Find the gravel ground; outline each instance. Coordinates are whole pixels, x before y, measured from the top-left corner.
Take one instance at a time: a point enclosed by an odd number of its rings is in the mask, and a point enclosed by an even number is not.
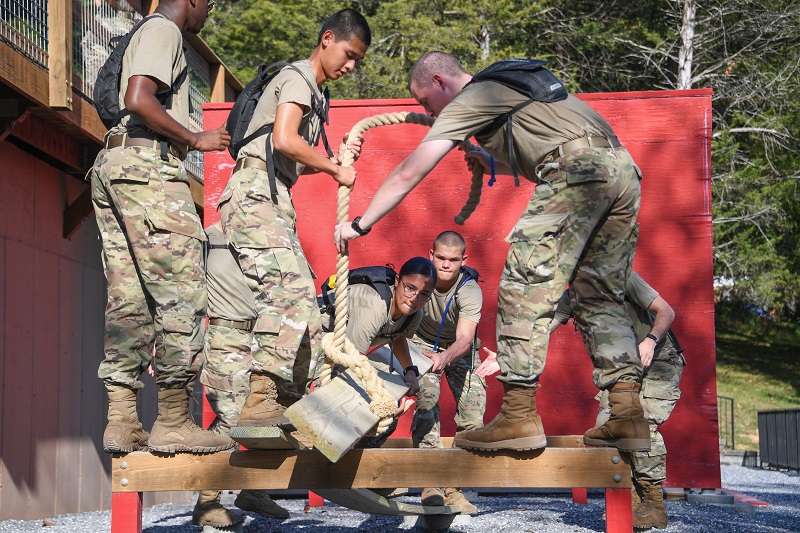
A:
[[[800,473],[774,471],[736,466],[722,465],[722,487],[768,502],[770,507],[729,506],[673,501],[666,501],[670,522],[667,532],[730,532],[743,533],[800,531]],[[601,491],[590,491],[588,505],[573,504],[569,493],[537,494],[480,495],[472,500],[480,509],[479,514],[471,518],[468,525],[454,525],[449,530],[454,533],[547,532],[605,532],[603,495]],[[304,510],[306,500],[299,498],[275,499],[291,512],[291,517],[283,521],[247,516],[244,527],[244,533],[312,531],[318,533],[384,532],[394,530],[407,531],[411,533],[425,531],[423,527],[404,524],[403,518],[369,515],[327,503],[324,507]],[[144,509],[143,530],[147,533],[193,533],[201,530],[191,525],[192,504],[167,504]],[[47,532],[95,533],[110,530],[110,512],[104,511],[57,516],[46,520],[55,526],[47,528]],[[22,533],[42,530],[43,520],[21,521],[10,520],[0,522],[0,533]],[[231,503],[235,495],[226,492],[223,503]],[[402,497],[402,501],[418,504],[418,498]]]

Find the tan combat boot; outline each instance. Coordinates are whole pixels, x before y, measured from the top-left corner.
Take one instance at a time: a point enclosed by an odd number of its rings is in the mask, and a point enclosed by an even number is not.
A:
[[[611,446],[629,452],[650,450],[650,438],[649,425],[644,416],[639,397],[640,383],[616,382],[609,391],[608,399],[610,407],[610,418],[601,426],[588,430],[584,437],[584,444],[591,446]]]
[[[229,437],[204,430],[193,423],[189,411],[189,391],[185,388],[177,389],[163,389],[158,391],[158,417],[152,428],[149,444],[150,451],[166,453],[186,452],[195,453],[212,453],[232,448],[236,445]]]
[[[479,429],[463,431],[456,434],[454,441],[454,447],[490,450],[506,449],[519,450],[531,450],[546,447],[546,440],[541,419],[537,412],[535,397],[536,391],[540,388],[539,384],[531,388],[517,387],[504,384],[505,391],[502,406],[497,416],[485,426]]]
[[[144,431],[137,415],[136,406],[136,391],[125,387],[110,387],[108,391],[109,402],[108,417],[108,424],[103,435],[103,449],[110,453],[125,453],[147,449],[148,445],[149,434]]]
[[[461,514],[473,515],[478,513],[478,508],[467,500],[460,489],[456,488],[444,488],[444,504],[448,506],[459,506],[461,510]]]
[[[637,509],[641,506],[642,498],[642,491],[641,486],[636,479],[632,479],[631,495],[632,507],[632,511],[635,513]]]
[[[228,527],[233,525],[242,523],[244,518],[240,513],[234,512],[227,509],[221,504],[221,491],[207,490],[201,492],[192,513],[192,524],[199,526],[210,526],[216,528]]]
[[[284,415],[287,401],[278,398],[278,388],[275,378],[267,374],[261,374],[251,373],[250,380],[250,392],[246,400],[239,418],[238,425],[248,427],[263,427],[290,424],[289,420]]]
[[[633,524],[634,528],[650,528],[663,529],[667,527],[668,521],[663,499],[662,487],[660,482],[639,481],[642,491],[642,496],[641,505],[633,512]]]
[[[272,500],[266,491],[262,490],[241,490],[234,503],[238,508],[244,511],[253,512],[265,517],[283,519],[289,518],[290,514],[288,510],[280,506]]]
[[[444,495],[440,488],[423,488],[421,496],[421,502],[423,506],[432,506],[439,507],[444,506]]]

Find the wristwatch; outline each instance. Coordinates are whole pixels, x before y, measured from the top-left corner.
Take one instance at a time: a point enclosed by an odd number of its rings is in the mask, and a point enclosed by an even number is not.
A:
[[[651,333],[646,334],[646,338],[648,338],[652,340],[657,344],[659,341],[659,340],[656,336]]]
[[[415,365],[410,365],[404,369],[404,377],[409,371],[414,372],[417,377],[421,376],[420,375],[418,367]]]
[[[357,232],[360,236],[364,236],[370,233],[371,229],[372,228],[364,230],[360,227],[359,223],[362,217],[360,216],[356,216],[358,217],[355,217],[351,224],[352,229]]]

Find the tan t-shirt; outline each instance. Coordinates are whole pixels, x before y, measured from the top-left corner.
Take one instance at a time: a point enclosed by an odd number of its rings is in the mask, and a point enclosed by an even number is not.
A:
[[[397,333],[405,322],[407,317],[403,315],[397,321],[393,321],[387,309],[386,304],[377,291],[367,284],[349,285],[348,294],[349,315],[346,335],[360,353],[365,353],[373,346],[379,346],[389,343],[391,335]],[[412,316],[409,326],[400,334],[407,338],[412,338],[423,316],[423,310],[420,310]]]
[[[159,91],[168,89],[180,75],[187,64],[183,49],[183,38],[179,29],[174,23],[161,15],[157,15],[143,24],[133,36],[123,56],[119,101],[121,110],[125,107],[124,101],[129,79],[133,76],[148,76],[158,80]],[[166,113],[183,126],[189,129],[189,81],[187,76],[177,92],[166,99]],[[122,118],[121,122],[108,132],[113,135],[140,132],[154,134],[153,130],[147,128],[138,116],[131,115]]]
[[[321,118],[311,109],[312,95],[309,82],[320,102],[324,96],[315,82],[315,77],[310,61],[306,59],[293,63],[304,75],[287,66],[270,81],[257,105],[245,136],[249,135],[263,126],[274,123],[278,106],[282,104],[291,102],[304,106],[305,112],[298,133],[312,147],[318,143],[321,131]],[[266,162],[266,149],[272,150],[277,175],[294,185],[305,167],[273,149],[272,136],[263,135],[252,140],[240,150],[239,157],[254,157]]]
[[[252,292],[245,282],[244,275],[235,259],[226,245],[224,234],[214,226],[210,226],[206,231],[209,247],[206,270],[207,276],[208,308],[208,317],[213,318],[219,318],[236,321],[243,321],[252,320],[257,318],[256,304]],[[211,246],[224,246],[224,248],[211,248]]]
[[[611,137],[615,133],[605,120],[589,106],[573,95],[569,95],[565,100],[553,103],[534,102],[512,115],[516,164],[519,174],[534,182],[536,166],[544,162],[545,158],[565,142],[588,135]],[[474,136],[499,115],[528,99],[520,93],[497,83],[485,81],[466,86],[440,114],[423,141],[438,140],[449,140],[459,143]],[[503,125],[490,137],[475,137],[481,146],[498,161],[508,164],[506,134],[507,126]]]
[[[440,340],[440,347],[445,347],[455,342],[457,324],[460,317],[475,323],[480,322],[482,303],[482,292],[477,282],[471,278],[463,286],[456,291],[463,281],[466,274],[461,272],[457,282],[445,293],[434,290],[432,296],[424,306],[424,314],[416,334],[432,345],[435,343],[445,308],[455,292],[455,297],[447,310],[447,314],[442,329]]]

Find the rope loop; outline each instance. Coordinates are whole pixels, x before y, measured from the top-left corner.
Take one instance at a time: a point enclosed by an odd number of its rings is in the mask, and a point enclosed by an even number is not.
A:
[[[331,380],[334,365],[341,365],[353,371],[363,385],[370,398],[370,410],[381,419],[375,432],[382,433],[392,424],[397,401],[385,388],[378,377],[377,372],[364,355],[354,348],[345,335],[349,311],[347,298],[349,265],[349,253],[346,251],[337,255],[335,313],[334,330],[323,337],[322,348],[326,356],[325,362],[320,370],[320,385],[324,386]],[[361,120],[349,131],[348,138],[353,140],[368,130],[376,127],[403,123],[421,125],[430,127],[436,119],[423,114],[408,112],[396,112],[372,116]],[[476,208],[480,200],[482,185],[483,170],[479,165],[475,165],[469,197],[461,212],[453,218],[457,224],[463,225]],[[350,188],[340,185],[337,194],[337,224],[349,221],[349,204]],[[343,154],[342,167],[349,167],[353,165],[355,157],[350,149]],[[465,140],[460,146],[466,151],[474,149],[474,145]]]

